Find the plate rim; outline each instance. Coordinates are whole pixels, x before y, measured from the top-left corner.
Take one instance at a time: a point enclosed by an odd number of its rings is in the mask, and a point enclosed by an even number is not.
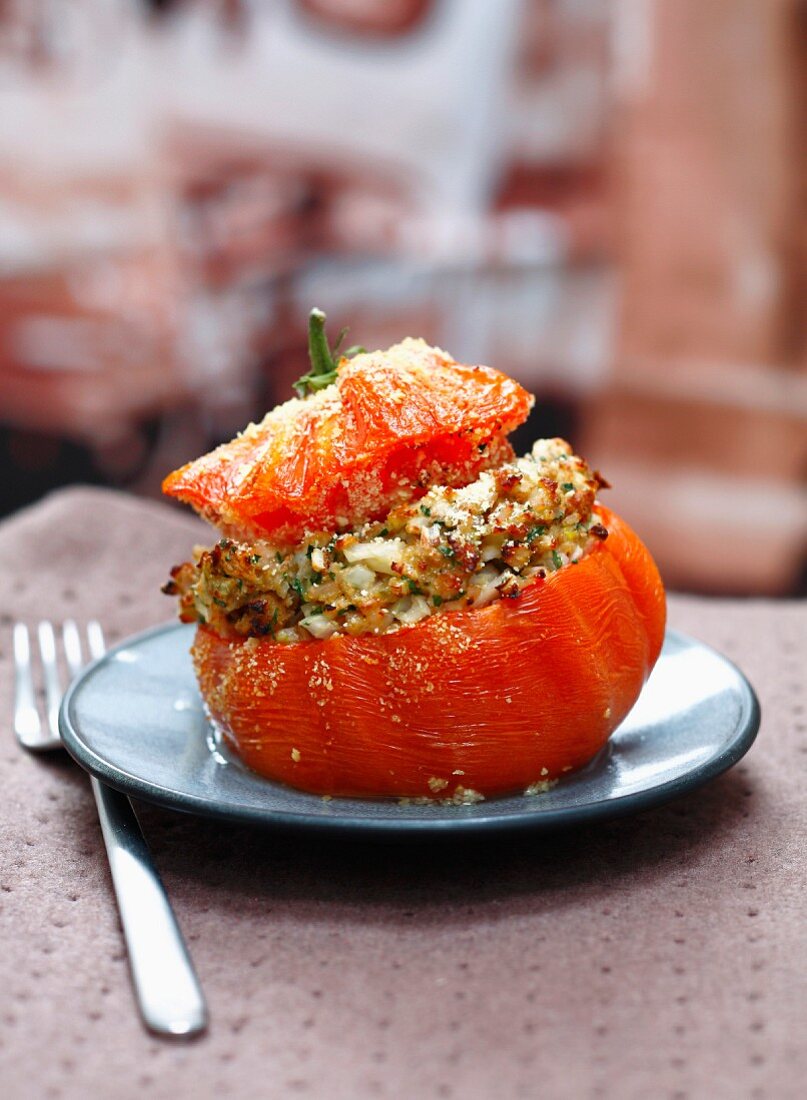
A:
[[[152,637],[188,631],[194,625],[172,621],[153,626],[122,639],[83,669],[66,690],[59,711],[59,726],[64,747],[79,766],[109,786],[129,796],[177,812],[264,828],[337,833],[343,835],[416,838],[428,834],[486,833],[522,830],[551,831],[622,817],[666,803],[680,795],[696,789],[733,767],[751,749],[760,727],[761,709],[757,694],[741,669],[714,647],[670,626],[665,629],[665,638],[697,645],[711,653],[732,670],[738,681],[743,705],[732,740],[720,753],[682,775],[657,786],[606,799],[538,812],[516,811],[490,816],[480,814],[477,808],[473,816],[462,816],[463,806],[456,807],[457,816],[431,819],[408,817],[358,818],[351,814],[318,815],[273,809],[258,811],[241,803],[226,803],[172,790],[115,767],[96,753],[81,739],[72,717],[75,697],[82,691],[97,669],[111,661],[119,651],[148,643]],[[299,791],[304,796],[317,799],[321,796]],[[329,804],[338,806],[338,797]]]

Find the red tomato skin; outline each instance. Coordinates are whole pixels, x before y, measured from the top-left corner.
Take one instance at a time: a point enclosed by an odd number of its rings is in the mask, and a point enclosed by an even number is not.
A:
[[[489,796],[526,789],[532,783],[558,778],[590,762],[631,708],[660,653],[666,616],[663,584],[651,556],[627,523],[600,506],[609,535],[580,561],[527,586],[516,599],[500,599],[484,608],[445,612],[389,635],[335,636],[323,641],[281,645],[265,639],[227,640],[201,625],[192,650],[203,696],[215,721],[246,764],[262,775],[321,795],[452,797],[459,787]]]
[[[475,479],[482,468],[514,457],[505,436],[526,418],[534,400],[517,382],[488,367],[467,367],[420,341],[405,341],[385,352],[359,355],[340,364],[337,382],[303,401],[291,401],[272,410],[259,425],[252,425],[230,442],[170,473],[163,482],[164,493],[192,505],[205,519],[238,539],[266,538],[276,544],[293,545],[311,531],[340,529],[385,516],[393,506],[421,495],[431,483],[461,486]]]

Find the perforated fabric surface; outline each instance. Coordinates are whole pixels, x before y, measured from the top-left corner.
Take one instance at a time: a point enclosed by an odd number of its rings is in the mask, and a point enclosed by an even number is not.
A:
[[[62,754],[33,758],[16,747],[11,727],[11,622],[100,617],[109,642],[172,616],[172,606],[158,591],[168,568],[208,535],[198,523],[166,508],[96,489],[62,491],[0,525],[0,560],[4,582],[0,629],[0,1091],[5,1098],[164,1097],[438,1098],[739,1098],[780,1100],[802,1096],[807,1077],[804,877],[807,606],[783,603],[670,599],[671,624],[718,647],[743,668],[758,692],[764,713],[760,736],[744,762],[705,788],[652,812],[547,838],[517,837],[412,847],[317,841],[226,825],[138,805],[143,826],[189,944],[212,1011],[209,1033],[193,1042],[159,1040],[144,1033],[136,1014],[107,866],[86,776]]]

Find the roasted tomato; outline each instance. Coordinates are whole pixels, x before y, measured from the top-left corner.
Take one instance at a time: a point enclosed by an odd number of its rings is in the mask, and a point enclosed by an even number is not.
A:
[[[610,535],[578,562],[533,582],[512,600],[504,597],[483,608],[444,612],[390,634],[351,636],[340,634],[321,641],[281,646],[268,638],[224,639],[205,626],[199,627],[192,653],[203,696],[227,740],[250,767],[264,775],[313,792],[330,795],[439,797],[463,802],[548,782],[590,761],[634,703],[662,648],[665,620],[664,590],[653,560],[634,532],[613,513],[598,507]]]
[[[184,615],[197,614],[201,622],[192,651],[202,695],[229,744],[258,773],[322,795],[426,797],[462,802],[545,785],[591,760],[634,703],[662,647],[665,616],[664,591],[654,563],[636,535],[594,498],[604,481],[556,439],[514,464],[507,433],[526,418],[533,400],[518,384],[490,368],[465,366],[419,340],[407,340],[384,352],[337,355],[326,342],[323,313],[313,310],[308,326],[312,370],[297,383],[301,399],[287,402],[231,442],[167,477],[164,491],[192,504],[231,539],[176,570],[165,590],[180,596]],[[446,574],[458,582],[445,593],[436,582]],[[402,527],[394,517],[399,504],[410,509]]]
[[[513,457],[505,436],[527,417],[534,400],[521,386],[501,373],[484,366],[464,366],[420,340],[407,340],[386,351],[341,358],[334,374],[334,383],[301,400],[295,399],[281,405],[232,441],[170,474],[163,483],[164,492],[194,506],[210,522],[237,538],[263,538],[289,546],[310,530],[340,530],[384,515],[395,505],[420,495],[433,483],[460,486],[474,479],[479,471]]]

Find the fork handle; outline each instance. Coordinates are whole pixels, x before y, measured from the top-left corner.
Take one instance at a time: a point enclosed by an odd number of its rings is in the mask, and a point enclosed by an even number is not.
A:
[[[185,943],[129,799],[91,776],[91,784],[97,806],[128,953],[133,982],[140,1011],[147,1027],[160,1035],[192,1036],[207,1026],[207,1011],[203,995]]]

